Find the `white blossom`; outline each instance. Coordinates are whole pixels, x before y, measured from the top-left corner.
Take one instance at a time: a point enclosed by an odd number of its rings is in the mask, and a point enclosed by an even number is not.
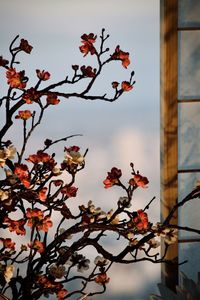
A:
[[[110,262],[108,260],[101,256],[97,256],[94,261],[94,264],[98,266],[104,266],[108,264]]]
[[[13,265],[7,265],[5,270],[4,273],[4,277],[6,282],[9,283],[12,277],[13,277],[14,267]]]
[[[1,188],[0,191],[0,200],[3,201],[7,200],[9,197],[9,192],[7,191],[3,191]]]
[[[66,271],[65,266],[61,265],[58,266],[54,264],[54,265],[51,266],[49,270],[49,273],[56,278],[60,279],[65,275]]]
[[[9,145],[7,148],[3,149],[0,150],[0,166],[3,167],[5,166],[6,159],[13,159],[16,152],[16,150],[14,146],[13,145]]]
[[[74,151],[69,151],[71,152],[67,152],[66,157],[65,157],[68,163],[71,164],[71,163],[75,164],[82,165],[83,161],[84,163],[84,157],[79,153],[81,152],[76,151],[78,152]]]
[[[90,260],[88,259],[83,259],[85,260],[81,260],[78,264],[77,267],[77,271],[82,273],[87,270],[89,269]]]

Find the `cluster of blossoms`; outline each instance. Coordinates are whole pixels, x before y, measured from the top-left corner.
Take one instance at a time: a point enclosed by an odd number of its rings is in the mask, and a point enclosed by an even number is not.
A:
[[[103,222],[108,221],[112,218],[113,214],[113,209],[112,209],[108,212],[107,213],[104,211],[99,207],[95,207],[95,206],[91,200],[89,201],[87,206],[83,205],[79,206],[79,207],[81,214],[82,219],[81,222],[83,225],[87,224]],[[119,217],[117,216],[109,222],[112,224],[118,224],[119,222]]]
[[[159,222],[155,224],[157,225],[152,226],[152,229],[154,233],[158,236],[163,237],[166,244],[171,245],[169,244],[173,244],[177,241],[178,235],[178,230],[175,228],[169,228],[168,226],[164,226],[160,223]]]
[[[97,36],[92,33],[88,34],[85,34],[81,36],[82,41],[80,42],[84,44],[79,47],[80,50],[84,55],[85,56],[89,54],[98,56],[98,52],[96,49],[94,45],[96,41]],[[122,50],[121,50],[119,45],[118,45],[113,53],[110,57],[108,61],[116,60],[120,60],[122,63],[122,67],[126,68],[130,65],[129,53]],[[113,81],[112,83],[112,87],[116,90],[116,95],[118,95],[125,91],[127,92],[132,90],[133,86],[134,83],[132,83],[128,81],[123,81],[121,84],[121,88],[122,89],[118,90],[119,83],[117,81]],[[80,69],[83,75],[83,77],[90,77],[92,78],[96,76],[97,70],[92,68],[93,67],[89,66],[85,67],[85,65],[80,68]],[[79,66],[75,65],[71,67],[75,70],[76,73],[79,68]],[[108,47],[105,51],[105,52],[109,50]]]
[[[121,91],[125,91],[127,92],[133,89],[133,87],[129,82],[125,81],[124,80],[121,84]],[[113,84],[112,85],[113,89],[115,89],[118,93],[119,91],[118,89],[119,83],[115,81],[111,83]]]
[[[26,213],[24,217],[18,220],[14,220],[9,217],[5,217],[3,221],[4,225],[5,223],[10,232],[14,232],[18,235],[25,235],[26,233],[25,224],[31,228],[36,228],[37,230],[41,230],[45,232],[48,232],[49,228],[53,226],[53,224],[49,216],[44,216],[44,212],[40,209],[36,208],[30,209],[32,208],[27,208]],[[42,250],[42,244],[37,239],[31,247],[36,247],[34,246],[41,248],[41,252]],[[41,192],[40,200],[43,201],[46,196],[46,194],[44,197],[44,193],[43,188],[39,193],[39,196]]]
[[[106,178],[103,182],[105,189],[116,186],[125,188],[128,194],[119,198],[118,203],[118,212],[112,209],[106,213],[100,207],[96,207],[91,200],[87,205],[79,206],[81,220],[79,225],[84,226],[95,224],[104,225],[119,226],[120,232],[128,241],[130,247],[137,248],[146,253],[158,247],[160,243],[155,237],[164,237],[166,244],[170,244],[176,242],[176,230],[172,228],[164,227],[159,223],[154,226],[149,221],[147,212],[142,209],[135,211],[130,210],[126,212],[128,220],[120,218],[121,214],[126,208],[130,209],[131,205],[131,194],[137,188],[147,188],[148,181],[147,177],[143,176],[138,172],[133,171],[133,177],[128,181],[129,187],[126,189],[121,180],[122,171],[114,166],[107,174]],[[38,150],[36,154],[32,154],[25,160],[34,166],[30,171],[28,166],[23,164],[15,163],[13,174],[6,177],[16,176],[13,182],[13,187],[21,182],[26,190],[20,192],[21,197],[28,200],[39,202],[44,205],[48,205],[50,187],[43,186],[35,188],[35,186],[33,178],[37,178],[37,173],[46,174],[51,174],[50,178],[62,174],[66,171],[74,176],[77,170],[85,164],[85,159],[78,146],[73,146],[69,147],[65,147],[65,157],[59,169],[53,156],[42,150]],[[37,280],[38,286],[43,286],[46,294],[53,293],[57,294],[57,299],[63,299],[68,293],[60,283],[54,280],[63,280],[68,273],[68,268],[76,267],[77,271],[81,273],[90,270],[90,260],[76,250],[65,262],[65,265],[52,263],[49,267],[47,275],[41,275]],[[10,232],[14,232],[18,235],[25,235],[27,231],[25,225],[38,232],[42,231],[47,234],[53,223],[49,215],[45,215],[42,209],[36,207],[32,208],[27,208],[23,218],[17,220],[13,220],[6,215],[3,222],[7,227]],[[71,184],[64,184],[63,179],[55,179],[50,182],[57,188],[56,195],[62,194],[62,200],[57,200],[60,206],[60,211],[65,220],[73,217],[69,209],[63,201],[71,197],[76,197],[77,192],[77,188]],[[107,274],[106,267],[110,262],[105,257],[97,256],[94,262],[99,272],[92,275],[91,279],[99,285],[104,287],[110,280]],[[44,256],[46,247],[45,243],[39,235],[26,245],[23,246],[21,251],[27,251],[27,246],[33,252]],[[15,251],[15,243],[10,239],[1,239],[2,244],[4,249],[12,256]],[[5,280],[9,282],[13,275],[13,268],[4,265],[2,268]],[[0,189],[0,196],[2,201],[8,201],[10,197],[10,193],[9,189],[5,190]],[[152,238],[141,244],[137,237],[145,234],[154,233],[154,237]],[[73,237],[73,234],[65,234],[65,229],[61,228],[59,233],[64,235],[63,241]],[[58,252],[61,257],[68,251],[69,247],[60,247]],[[46,140],[44,145],[48,146],[52,144],[52,140]]]
[[[33,104],[35,102],[37,103],[42,95],[35,90],[34,88],[30,88],[30,89],[25,92],[22,98],[26,103],[27,104]],[[58,99],[57,95],[54,93],[50,93],[52,94],[48,94],[46,98],[46,106],[52,105],[56,105],[60,103],[60,99]]]
[[[30,175],[29,170],[27,166],[28,165],[16,163],[15,162],[14,175],[16,175],[21,183],[27,188],[31,187],[30,186]]]
[[[57,300],[61,300],[65,299],[65,297],[68,293],[69,292],[65,289],[64,289],[62,284],[53,280],[49,279],[46,275],[42,275],[38,277],[37,281],[37,285],[41,286],[45,291],[45,295],[48,297],[49,294],[55,293],[57,297]]]
[[[10,219],[12,218],[6,217],[4,219],[4,224],[7,224],[7,228],[8,228],[10,232],[14,232],[18,235],[24,235],[26,234],[26,230],[25,230],[24,226],[26,222],[27,221],[23,219],[15,220]]]
[[[87,206],[83,205],[79,206],[80,212],[81,210],[82,218],[82,224],[88,224],[96,222],[101,221],[101,220],[106,218],[106,213],[103,211],[102,211],[100,207],[97,207],[97,209],[91,200],[90,199]]]
[[[32,209],[28,208],[27,209],[26,216],[28,220],[27,222],[27,226],[28,226],[31,228],[35,227],[38,229],[36,230],[41,230],[45,232],[48,232],[49,228],[52,227],[53,224],[49,216],[45,216],[44,218],[44,214],[43,211],[37,208]]]
[[[132,221],[137,229],[138,231],[147,230],[149,226],[149,222],[147,213],[146,213],[141,209],[137,211],[137,213],[136,217],[134,217]]]
[[[127,224],[128,230],[126,235],[130,242],[130,245],[136,246],[139,242],[135,235],[144,233],[153,232],[156,237],[163,237],[166,244],[169,245],[175,243],[177,240],[177,234],[178,230],[174,228],[171,228],[167,226],[163,226],[160,222],[153,226],[153,224],[149,222],[148,214],[142,209],[137,210],[139,211],[134,211],[128,215],[131,216],[131,220]],[[103,182],[105,188],[109,188],[115,185],[118,186],[123,186],[120,180],[122,173],[120,169],[113,167]],[[137,172],[133,171],[133,177],[129,181],[129,191],[132,186],[133,190],[139,187],[143,188],[147,188],[149,181],[147,177],[141,175]],[[118,202],[118,206],[124,208],[131,208],[131,202],[129,197],[124,196],[119,198]],[[146,241],[147,245],[151,248],[156,248],[160,246],[160,242],[154,238],[150,238],[152,239]],[[118,219],[117,222],[112,222],[112,224],[118,224],[120,221],[117,215],[114,219]],[[143,246],[140,246],[140,249],[144,249]]]
[[[39,95],[41,94],[34,89],[36,88],[31,87],[31,88],[26,90],[22,97],[22,99],[26,102],[24,103],[29,104],[38,103],[39,100],[41,95]]]
[[[11,88],[24,89],[26,86],[27,78],[25,76],[25,71],[23,71],[17,72],[15,68],[9,68],[7,72],[6,71],[7,83],[9,84]]]
[[[40,169],[40,172],[46,173],[51,172],[54,174],[52,175],[57,175],[61,174],[60,171],[61,170],[57,168],[56,164],[57,164],[52,156],[51,156],[47,153],[43,152],[42,150],[38,150],[36,154],[29,155],[29,156],[26,160],[34,165],[34,169]]]
[[[105,188],[109,188],[113,186],[114,185],[120,185],[120,181],[119,179],[122,175],[122,174],[121,170],[115,167],[113,167],[110,172],[106,173],[108,174],[105,180],[103,181],[104,185]],[[149,182],[147,178],[148,177],[143,176],[138,173],[133,173],[134,177],[129,180],[129,184],[132,186],[137,188],[138,187],[146,188]]]

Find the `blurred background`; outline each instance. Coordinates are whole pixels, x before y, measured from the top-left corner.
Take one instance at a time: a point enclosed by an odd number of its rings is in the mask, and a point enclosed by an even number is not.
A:
[[[159,221],[159,191],[160,187],[159,178],[160,147],[159,142],[159,0],[100,0],[34,0],[0,0],[0,55],[9,60],[8,45],[18,33],[21,38],[27,39],[34,48],[30,56],[22,52],[19,56],[21,63],[16,69],[25,71],[30,80],[28,87],[34,85],[37,80],[35,73],[35,69],[48,70],[51,74],[51,79],[48,83],[62,80],[68,75],[73,75],[71,65],[77,64],[95,67],[96,62],[94,57],[89,55],[85,57],[79,50],[81,34],[93,32],[99,36],[103,27],[110,36],[106,45],[112,53],[118,44],[123,51],[129,52],[131,63],[127,70],[123,68],[120,61],[113,62],[104,69],[100,79],[93,88],[91,94],[100,95],[107,93],[112,96],[113,91],[110,82],[129,80],[130,72],[134,69],[136,83],[132,91],[124,94],[118,101],[111,103],[100,101],[85,101],[78,99],[62,99],[60,104],[49,109],[41,125],[34,133],[26,154],[32,154],[42,147],[45,138],[55,139],[74,134],[80,134],[84,136],[74,138],[63,144],[56,146],[55,150],[58,161],[63,159],[63,146],[79,145],[82,153],[89,147],[84,171],[78,174],[76,185],[79,189],[77,198],[71,200],[72,209],[82,203],[87,204],[88,200],[93,200],[95,204],[105,210],[111,209],[117,202],[119,197],[125,195],[116,188],[105,190],[102,182],[111,168],[115,166],[122,170],[125,185],[130,177],[130,162],[134,163],[136,169],[150,180],[148,189],[139,190],[135,193],[134,208],[139,209],[144,207],[154,195],[156,199],[152,205],[149,213],[150,221]],[[154,292],[156,288],[156,283],[160,281],[160,266],[147,263],[141,263],[127,266],[115,265],[108,275],[112,278],[107,288],[107,294],[94,299],[122,300],[148,300],[148,293]],[[16,147],[20,147],[22,128],[22,124],[18,121],[7,137],[12,140]],[[2,96],[6,85],[4,70],[0,70],[0,96]],[[4,116],[0,113],[0,123],[2,124]],[[108,245],[116,248],[110,239]],[[69,89],[76,91],[76,86]],[[30,105],[25,109],[33,109]]]

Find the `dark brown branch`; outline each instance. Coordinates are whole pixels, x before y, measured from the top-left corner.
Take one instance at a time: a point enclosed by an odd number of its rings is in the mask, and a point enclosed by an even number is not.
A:
[[[163,224],[163,226],[165,226],[169,224],[171,219],[176,211],[178,210],[178,208],[182,207],[184,204],[193,199],[198,198],[200,197],[200,187],[198,187],[191,192],[181,201],[176,204],[171,211],[164,221]]]

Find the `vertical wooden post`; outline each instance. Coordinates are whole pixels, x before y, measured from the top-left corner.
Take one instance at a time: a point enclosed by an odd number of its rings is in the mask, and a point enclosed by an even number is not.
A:
[[[169,213],[172,207],[177,203],[178,193],[178,137],[177,133],[178,123],[178,104],[177,100],[178,86],[178,36],[177,30],[178,22],[178,0],[161,0],[161,70],[161,219],[163,220]],[[162,264],[161,270],[162,274],[162,282],[171,289],[175,290],[175,287],[178,282],[178,265],[172,265]],[[178,262],[178,243],[170,245],[166,258]],[[175,224],[177,224],[177,214],[172,221]],[[164,244],[161,250],[162,252],[164,249]]]

